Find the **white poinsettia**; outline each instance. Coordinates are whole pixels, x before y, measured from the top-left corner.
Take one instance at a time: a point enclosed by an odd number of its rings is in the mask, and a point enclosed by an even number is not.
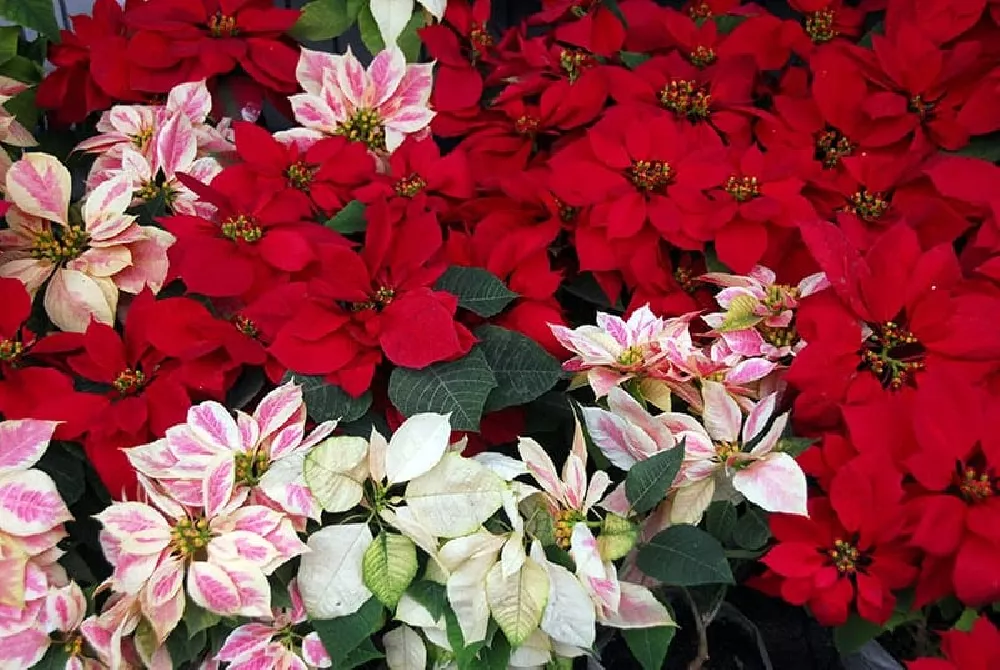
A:
[[[414,6],[414,0],[371,0],[370,8],[383,40],[387,46],[395,45],[400,35],[413,14]],[[418,0],[419,4],[429,13],[439,21],[443,18],[448,0]]]

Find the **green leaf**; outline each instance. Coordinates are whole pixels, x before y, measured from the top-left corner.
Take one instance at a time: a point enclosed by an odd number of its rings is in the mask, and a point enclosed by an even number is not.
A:
[[[953,152],[944,152],[948,154],[980,159],[993,163],[1000,162],[1000,131],[986,135],[973,137],[967,145],[961,149]]]
[[[971,608],[966,608],[953,626],[954,629],[963,632],[970,632],[974,624],[979,617],[979,613],[977,609]]]
[[[423,579],[412,583],[407,590],[407,594],[428,610],[431,616],[436,620],[444,614],[447,607],[447,594],[445,585],[428,580]]]
[[[486,670],[507,670],[512,651],[511,645],[501,631],[496,631],[490,640],[488,645],[480,652],[481,663],[480,667]]]
[[[670,645],[676,631],[676,627],[664,626],[649,628],[626,629],[622,631],[623,638],[635,658],[644,670],[658,670],[662,668]]]
[[[858,45],[867,48],[871,48],[873,44],[873,37],[876,35],[880,35],[884,34],[884,22],[879,21],[858,41]]]
[[[413,541],[403,535],[387,532],[383,530],[366,549],[362,561],[362,573],[365,586],[385,605],[391,609],[395,608],[401,597],[416,575],[418,568],[417,554]]]
[[[738,15],[721,15],[719,16],[713,17],[716,23],[718,33],[722,35],[728,34],[745,21],[749,17]]]
[[[478,431],[481,416],[489,393],[498,385],[481,349],[477,346],[472,349],[468,355],[455,361],[437,363],[420,370],[396,368],[391,373],[388,392],[391,402],[406,417],[423,412],[451,413],[451,423],[454,430],[465,431]]]
[[[793,457],[797,457],[819,440],[814,438],[798,437],[785,437],[778,440],[775,451],[783,452],[788,454]]]
[[[473,267],[451,266],[435,283],[435,289],[449,292],[458,298],[459,306],[483,317],[492,317],[502,311],[518,294],[510,291],[500,279],[485,269]]]
[[[733,541],[741,548],[748,550],[758,550],[765,546],[771,536],[769,526],[765,512],[756,506],[748,505],[748,509],[738,521],[733,530]]]
[[[367,224],[365,216],[365,205],[359,201],[354,200],[349,203],[335,215],[324,223],[326,227],[342,234],[348,234],[366,231]]]
[[[366,391],[362,396],[355,398],[347,394],[344,390],[325,381],[321,377],[301,375],[289,372],[282,378],[282,383],[293,381],[302,387],[303,396],[309,417],[318,422],[330,420],[338,420],[345,422],[356,420],[365,414],[372,402],[372,396],[370,391]]]
[[[334,668],[342,668],[351,653],[369,639],[371,635],[380,629],[383,623],[384,606],[373,596],[356,612],[347,616],[321,620],[317,619],[310,620],[311,626],[315,630],[331,658]]]
[[[199,657],[207,644],[207,632],[203,630],[189,636],[184,625],[179,625],[169,636],[165,642],[172,661],[176,667],[181,667]],[[155,637],[151,641],[151,651],[156,648]]]
[[[866,620],[855,613],[851,613],[846,623],[834,629],[834,644],[843,657],[856,651],[883,632],[882,626]]]
[[[59,41],[59,26],[54,11],[54,3],[50,0],[0,0],[0,16],[19,26],[34,30],[54,41]]]
[[[599,552],[603,561],[614,561],[626,556],[635,545],[638,534],[638,528],[637,524],[625,518],[609,512],[602,521],[599,534],[596,539]]]
[[[648,544],[640,547],[637,558],[638,567],[648,576],[672,585],[683,586],[694,586],[704,584],[733,584],[734,580],[722,546],[714,537],[694,526],[679,523],[655,535]]]
[[[349,670],[366,664],[374,660],[385,657],[383,653],[377,649],[370,638],[365,640],[358,646],[350,652],[346,654],[340,662],[333,665],[336,670]]]
[[[224,405],[229,409],[244,409],[263,389],[267,380],[262,368],[245,366],[230,388],[226,395]]]
[[[413,13],[410,19],[397,39],[397,44],[403,52],[407,62],[413,63],[419,61],[423,44],[417,31],[426,25],[426,20],[424,12],[418,11]]]
[[[705,513],[705,527],[708,533],[724,544],[728,543],[737,522],[737,511],[733,504],[724,500],[711,502]]]
[[[80,449],[76,444],[54,441],[49,446],[37,464],[36,467],[50,476],[56,485],[58,492],[67,505],[73,505],[84,495],[86,488],[86,481],[84,473],[84,463]]]
[[[476,329],[475,334],[480,340],[479,346],[495,378],[497,385],[490,393],[484,410],[493,411],[508,407],[526,404],[540,397],[555,386],[562,374],[561,364],[533,340],[523,334],[497,326],[487,325]]]
[[[371,54],[376,54],[384,49],[385,45],[380,31],[367,2],[365,6],[358,15],[358,27],[362,41],[365,46]]]
[[[39,108],[37,107],[36,100],[37,89],[32,87],[16,95],[4,103],[4,107],[30,132],[34,135],[39,123]]]
[[[63,670],[67,667],[67,663],[70,659],[70,655],[65,649],[65,645],[61,644],[51,644],[42,659],[36,664],[31,666],[32,670]]]
[[[638,462],[628,471],[625,481],[626,495],[634,510],[639,513],[646,513],[662,502],[679,471],[683,460],[685,449],[684,438],[676,447],[656,454],[647,460]]]
[[[740,295],[733,298],[725,314],[723,323],[715,329],[721,333],[743,330],[754,326],[764,318],[755,314],[759,302],[754,297],[747,295]]]
[[[627,21],[617,1],[618,0],[603,0],[604,6],[608,8],[622,24],[627,30],[628,26]]]
[[[650,59],[651,55],[639,52],[620,51],[619,58],[626,67],[630,69],[634,69],[643,63]]]
[[[38,63],[22,55],[17,55],[0,64],[0,74],[7,76],[19,81],[31,84],[35,84],[40,82],[42,78],[42,69]]]
[[[704,253],[705,257],[706,268],[708,272],[731,274],[732,272],[728,267],[719,260],[714,245],[706,245]]]
[[[331,39],[339,36],[348,30],[356,21],[363,4],[363,0],[312,0],[303,7],[301,16],[289,32],[292,37],[300,41],[321,41]]]
[[[18,44],[21,33],[21,29],[16,26],[5,26],[0,28],[0,64],[8,62],[18,54]]]
[[[485,645],[486,639],[466,645],[457,617],[451,607],[447,606],[445,610],[446,633],[448,642],[454,654],[454,660],[460,670],[477,670],[480,666],[477,657]]]
[[[220,615],[210,612],[199,606],[189,598],[185,605],[183,616],[183,620],[189,640],[203,631],[211,628],[220,622],[222,618]]]

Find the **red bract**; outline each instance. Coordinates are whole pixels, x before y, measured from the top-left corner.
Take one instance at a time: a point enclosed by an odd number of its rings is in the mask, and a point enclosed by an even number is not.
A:
[[[894,591],[910,586],[917,572],[913,564],[915,552],[908,550],[898,538],[900,486],[900,475],[883,461],[856,459],[841,471],[831,488],[831,498],[814,498],[809,501],[809,517],[778,515],[771,516],[771,529],[778,543],[761,560],[779,579],[778,590],[781,596],[790,603],[807,606],[821,624],[831,626],[844,625],[853,606],[864,619],[881,624],[891,616],[895,605]]]
[[[276,184],[262,184],[247,166],[238,165],[227,168],[214,179],[210,188],[182,174],[184,183],[201,195],[203,201],[213,204],[218,209],[212,220],[188,215],[175,215],[162,218],[162,224],[178,238],[169,251],[172,276],[183,280],[189,291],[215,297],[239,297],[251,299],[277,282],[305,277],[318,258],[316,251],[325,244],[346,244],[338,234],[308,219],[311,215],[309,203],[299,191]]]
[[[31,299],[22,282],[11,278],[0,278],[0,305],[4,306],[0,314],[0,371],[7,370],[11,366],[16,365],[26,350],[33,344],[36,336],[24,326],[31,313]]]
[[[985,614],[981,615],[973,624],[969,632],[953,630],[941,634],[941,647],[945,659],[919,659],[907,663],[907,670],[990,670],[1000,665],[1000,634]]]
[[[536,25],[554,23],[553,36],[559,41],[583,48],[594,54],[602,56],[611,56],[620,51],[625,40],[625,26],[610,5],[600,0],[544,0],[542,10],[531,17],[529,24]]]
[[[272,91],[288,94],[297,90],[295,71],[299,52],[284,34],[298,19],[300,11],[275,8],[270,0],[158,0],[136,6],[127,13],[127,22],[136,32],[129,44],[128,57],[133,62],[132,85],[139,90],[164,93],[179,83],[204,79],[232,72],[239,66],[259,85]]]
[[[439,147],[432,139],[414,139],[411,135],[389,158],[389,169],[391,188],[395,195],[401,198],[411,199],[434,211],[445,213],[453,203],[467,200],[473,196],[473,186],[465,151],[456,150],[442,156]]]
[[[143,100],[143,95],[134,91],[131,85],[124,10],[117,0],[95,0],[91,16],[77,15],[72,17],[73,31],[61,30],[61,42],[50,46],[47,56],[56,69],[44,79],[37,89],[36,101],[39,106],[50,110],[50,118],[61,124],[81,123],[89,114],[108,109],[117,102]],[[131,0],[125,5],[131,9],[136,3]]]
[[[483,90],[483,79],[477,68],[480,63],[489,58],[494,46],[494,41],[486,26],[491,6],[490,0],[475,0],[470,4],[464,0],[448,2],[443,23],[421,28],[418,32],[431,57],[437,61],[434,90],[430,102],[439,115],[434,120],[435,125],[454,112],[466,111],[476,115]]]
[[[857,37],[860,33],[864,17],[864,12],[847,5],[841,0],[789,0],[789,5],[795,10],[803,14],[803,24],[806,33],[815,44],[822,44],[828,42],[838,37]]]

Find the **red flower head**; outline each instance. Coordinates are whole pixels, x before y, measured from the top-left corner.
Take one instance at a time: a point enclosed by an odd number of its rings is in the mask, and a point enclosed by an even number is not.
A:
[[[139,90],[163,94],[179,83],[209,78],[232,72],[239,66],[258,84],[267,90],[287,94],[298,90],[295,71],[299,55],[294,43],[283,34],[293,26],[300,15],[300,11],[275,8],[270,0],[158,0],[136,6],[127,13],[128,25],[137,31],[129,43],[128,58],[133,62],[132,85]]]
[[[24,326],[31,313],[32,301],[23,283],[17,279],[2,277],[0,281],[0,305],[4,306],[0,313],[0,371],[4,371],[17,364],[26,351],[35,342],[35,335]]]
[[[822,44],[830,41],[838,37],[854,38],[860,35],[865,13],[857,8],[848,6],[841,0],[789,0],[790,7],[803,15],[803,23],[806,33],[814,44]]]
[[[608,57],[616,54],[621,50],[625,40],[626,32],[624,24],[607,3],[597,0],[543,0],[541,11],[533,15],[529,20],[530,25],[547,24],[555,24],[553,33],[556,40],[582,48],[596,55]]]
[[[463,0],[453,0],[448,3],[443,23],[427,26],[418,31],[422,41],[430,54],[436,61],[435,83],[431,101],[432,107],[439,113],[434,122],[439,123],[442,116],[447,117],[453,112],[468,111],[478,112],[478,107],[483,91],[483,80],[477,66],[491,57],[494,41],[486,26],[490,16],[491,0],[474,0],[471,4]]]
[[[188,215],[165,216],[160,222],[178,239],[169,251],[172,276],[183,280],[189,291],[209,296],[252,298],[276,283],[291,278],[306,278],[309,268],[318,260],[317,249],[326,244],[347,244],[338,234],[310,220],[310,203],[300,192],[275,183],[263,184],[256,177],[256,173],[246,165],[236,165],[225,169],[207,186],[185,175],[179,176],[185,184],[218,209],[212,220]]]
[[[445,213],[454,203],[471,199],[473,195],[473,187],[466,153],[461,150],[454,150],[442,156],[438,145],[432,138],[416,139],[410,135],[389,157],[389,170],[392,190],[397,197],[417,201],[433,211]]]
[[[72,17],[73,31],[61,30],[61,43],[49,47],[48,58],[56,68],[38,86],[36,100],[38,105],[49,110],[50,118],[60,124],[66,125],[83,121],[91,113],[106,110],[118,102],[143,100],[143,95],[133,91],[130,81],[130,60],[126,54],[128,43],[125,21],[125,12],[117,0],[95,0],[92,15],[76,15]],[[136,3],[130,0],[125,6],[130,10]]]
[[[907,670],[990,670],[1000,666],[1000,633],[988,618],[983,614],[974,623],[970,631],[952,630],[941,634],[941,649],[945,656],[945,659],[919,659],[907,663]]]
[[[781,579],[779,592],[784,599],[793,605],[807,605],[820,624],[832,626],[845,624],[853,603],[861,617],[876,623],[884,623],[892,614],[895,604],[894,591],[910,586],[916,574],[914,551],[906,549],[898,535],[901,496],[900,475],[882,460],[858,458],[843,468],[831,487],[830,498],[814,498],[809,501],[809,516],[771,515],[771,529],[778,543],[761,561]]]
[[[249,363],[259,365],[263,362],[264,369],[269,379],[274,383],[278,383],[287,369],[266,349],[275,339],[281,327],[295,315],[305,299],[306,293],[306,284],[293,282],[279,285],[263,293],[248,304],[242,306],[236,305],[222,311],[228,315],[229,326],[239,333],[242,346],[247,347]]]

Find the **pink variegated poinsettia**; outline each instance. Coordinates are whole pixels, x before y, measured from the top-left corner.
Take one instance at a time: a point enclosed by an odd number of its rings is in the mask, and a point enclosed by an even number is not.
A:
[[[120,291],[136,294],[146,287],[156,292],[161,288],[167,272],[167,248],[175,241],[171,234],[152,226],[139,226],[133,216],[124,214],[132,199],[131,187],[125,179],[110,180],[91,193],[82,204],[82,223],[76,223],[70,216],[71,178],[69,171],[52,156],[42,153],[28,153],[11,167],[6,178],[7,199],[13,204],[6,215],[8,229],[0,231],[0,276],[20,279],[32,297],[48,281],[44,298],[46,312],[54,324],[64,331],[84,332],[92,319],[111,326],[114,322]]]
[[[240,500],[233,501],[218,481],[205,481],[205,498],[198,507],[183,505],[165,493],[159,483],[140,475],[140,482],[150,502],[116,502],[95,517],[104,525],[100,538],[103,550],[114,570],[107,583],[116,593],[137,597],[141,613],[150,623],[158,645],[162,645],[183,615],[187,597],[208,611],[226,616],[266,617],[271,612],[271,594],[267,576],[284,563],[308,550],[299,538],[287,516],[275,510],[259,505],[242,505]]]
[[[152,443],[126,450],[127,457],[139,473],[157,480],[174,499],[186,505],[198,505],[204,496],[223,496],[217,504],[226,505],[249,498],[250,502],[271,507],[286,514],[302,529],[308,518],[318,519],[322,510],[305,483],[303,470],[306,454],[335,429],[336,421],[322,423],[309,434],[305,432],[306,412],[301,387],[290,382],[273,390],[262,399],[252,416],[238,410],[234,419],[226,408],[215,402],[203,402],[189,409],[186,423],[171,427],[164,438]]]
[[[800,300],[829,286],[824,272],[806,276],[794,287],[776,283],[775,272],[759,264],[746,276],[717,273],[710,273],[700,276],[701,280],[724,288],[715,297],[723,311],[703,315],[703,320],[723,338],[731,351],[745,357],[764,357],[775,362],[796,353],[807,344],[799,338],[794,326],[794,316]]]
[[[269,621],[253,622],[239,626],[228,636],[213,660],[212,667],[217,667],[220,662],[228,663],[227,670],[256,670],[262,667],[290,670],[305,670],[330,667],[332,662],[316,631],[305,632],[301,629],[308,618],[295,579],[288,586],[291,608],[275,608]]]
[[[105,601],[101,612],[85,619],[80,626],[80,631],[89,648],[100,660],[103,664],[102,668],[129,670],[172,670],[174,666],[166,646],[159,646],[153,649],[145,648],[136,644],[135,632],[143,620],[143,611],[139,596],[113,593]]]
[[[775,416],[777,394],[770,394],[754,405],[745,419],[740,407],[722,384],[706,380],[702,385],[703,405],[702,424],[686,413],[666,413],[660,416],[677,440],[685,441],[685,455],[671,510],[671,520],[676,523],[697,523],[719,489],[720,484],[731,487],[749,501],[770,512],[806,515],[807,487],[805,476],[793,457],[775,449],[788,421],[788,413]]]
[[[647,305],[636,310],[625,320],[612,314],[597,313],[596,325],[586,325],[573,329],[554,324],[548,325],[560,344],[575,355],[563,364],[564,369],[571,372],[584,372],[590,385],[598,398],[604,397],[611,389],[631,379],[657,375],[659,366],[666,356],[661,346],[661,341],[672,339],[686,332],[686,324],[693,315],[677,319],[666,320],[655,316]]]
[[[426,130],[435,114],[429,107],[434,63],[408,64],[400,49],[393,47],[379,52],[366,70],[350,49],[342,55],[302,49],[296,72],[299,83],[305,92],[289,98],[296,119],[304,128],[276,133],[278,140],[306,143],[331,135],[339,135],[364,143],[376,153],[392,153],[406,137]]]
[[[24,148],[37,146],[37,142],[32,135],[3,105],[16,96],[28,90],[31,86],[5,76],[0,76],[0,143],[13,147]],[[0,185],[4,182],[7,172],[13,163],[8,153],[0,149]]]

